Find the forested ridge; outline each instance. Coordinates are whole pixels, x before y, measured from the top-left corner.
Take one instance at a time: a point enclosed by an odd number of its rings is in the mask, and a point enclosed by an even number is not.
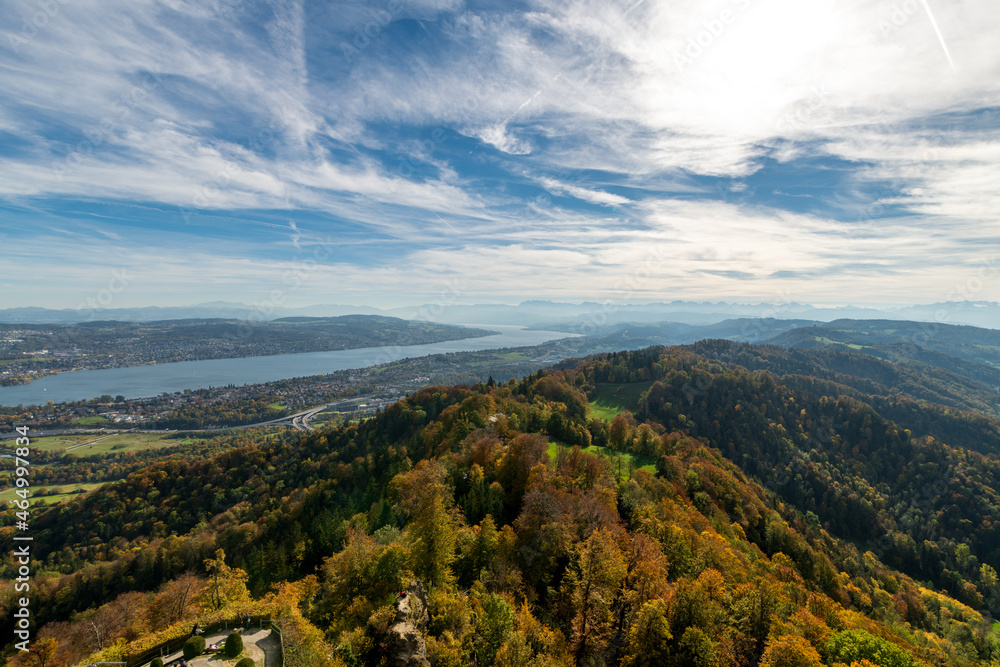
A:
[[[941,360],[943,356],[970,362],[974,365],[996,368],[1000,365],[1000,333],[997,329],[962,325],[946,324],[942,321],[925,322],[900,320],[842,319],[791,330],[777,335],[768,342],[797,347],[814,347],[830,344],[850,345],[866,349],[875,354],[887,354],[888,358],[910,357]],[[959,370],[969,366],[957,365]]]
[[[430,664],[573,665],[987,665],[1000,660],[1000,641],[989,620],[1000,611],[1000,504],[997,424],[987,414],[934,403],[921,391],[960,398],[961,386],[865,355],[708,341],[690,346],[598,355],[503,384],[426,388],[358,424],[266,442],[238,442],[236,448],[150,462],[93,494],[34,513],[35,613],[58,666],[89,658],[116,659],[205,615],[264,610],[282,619],[301,646],[290,665],[387,664],[395,596],[414,578],[427,588],[429,620],[423,635]],[[600,418],[592,406],[621,389],[619,415]],[[2,609],[8,628],[12,594],[5,590]]]

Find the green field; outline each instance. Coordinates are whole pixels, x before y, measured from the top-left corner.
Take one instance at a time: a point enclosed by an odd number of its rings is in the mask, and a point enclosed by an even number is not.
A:
[[[494,360],[510,362],[521,361],[527,361],[531,359],[532,355],[523,351],[511,351],[513,352],[494,353]]]
[[[79,435],[68,435],[45,437],[38,438],[32,437],[30,448],[43,451],[48,451],[65,450],[67,447],[91,440],[98,436],[90,434],[81,434]]]
[[[95,416],[84,417],[71,420],[71,423],[77,425],[105,425],[108,421],[105,417]]]
[[[590,402],[590,412],[591,416],[610,422],[616,416],[626,409],[634,412],[637,408],[640,396],[652,386],[652,382],[645,382],[641,383],[611,384],[597,384],[594,397]]]
[[[46,486],[30,487],[33,494],[28,499],[31,504],[54,504],[100,487],[105,483],[80,483],[78,484],[68,484],[53,486]],[[20,499],[16,494],[17,488],[10,488],[0,492],[0,507],[7,508],[8,501]],[[38,496],[39,491],[54,489],[60,493],[54,495]]]
[[[610,459],[613,466],[617,465],[616,458],[621,456],[621,470],[620,479],[627,479],[630,466],[634,466],[634,468],[644,470],[652,474],[656,474],[655,462],[652,458],[625,452],[618,452],[605,447],[593,445],[582,449],[583,451]],[[571,449],[566,445],[551,441],[548,448],[549,459],[554,463],[557,458],[559,449]]]
[[[278,410],[284,410],[285,406],[279,402],[273,402],[267,406],[271,409]]]
[[[172,434],[122,433],[111,435],[94,434],[66,435],[31,439],[31,448],[46,451],[67,451],[70,455],[84,456],[99,454],[132,452],[192,443],[197,439],[178,439]]]
[[[820,336],[816,336],[815,339],[819,342],[827,344],[843,345],[852,349],[859,350],[868,347],[863,345],[851,343],[846,343],[839,341],[834,340],[827,337]]]
[[[314,416],[310,421],[310,425],[315,428],[331,428],[349,421],[345,415],[335,411],[322,411]]]

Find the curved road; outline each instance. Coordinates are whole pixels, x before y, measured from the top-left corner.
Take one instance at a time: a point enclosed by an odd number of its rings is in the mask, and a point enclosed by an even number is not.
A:
[[[324,404],[297,413],[272,420],[239,426],[202,429],[180,429],[184,432],[199,433],[208,433],[234,429],[242,429],[269,426],[287,426],[300,431],[308,431],[313,429],[309,422],[319,413],[332,406],[340,405],[351,402],[370,401],[375,397],[366,396]],[[102,435],[103,437],[73,446],[68,449],[90,444],[102,439],[122,433],[134,432],[145,433],[162,433],[177,432],[177,429],[150,429],[132,428],[114,429],[101,428],[97,429],[60,429],[45,431],[33,431],[29,434],[31,438],[70,434],[77,435],[89,434]],[[13,431],[0,434],[0,440],[12,439],[21,435]]]

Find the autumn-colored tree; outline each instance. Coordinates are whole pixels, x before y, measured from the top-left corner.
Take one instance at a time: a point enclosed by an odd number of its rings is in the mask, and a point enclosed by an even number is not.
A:
[[[771,585],[767,581],[761,580],[752,585],[745,585],[739,588],[734,596],[733,613],[739,629],[749,640],[748,650],[753,659],[757,659],[765,650],[765,644],[769,635],[772,622],[777,606],[777,594]]]
[[[585,542],[578,547],[575,565],[566,576],[564,586],[568,589],[572,612],[572,633],[574,644],[574,654],[578,662],[582,662],[603,644],[612,630],[613,624],[613,605],[626,571],[625,559],[613,533],[604,529],[596,529]]]
[[[701,628],[692,626],[685,630],[678,645],[674,665],[678,667],[715,667],[716,644]]]
[[[503,509],[503,498],[502,487],[496,482],[490,485],[486,485],[483,468],[474,463],[471,467],[468,475],[469,485],[469,491],[465,496],[462,502],[466,517],[471,523],[479,522],[485,515],[492,515],[496,517],[502,517]]]
[[[622,415],[617,415],[612,421],[609,430],[609,445],[612,449],[619,450],[624,450],[629,443],[630,437],[630,425],[628,419]]]
[[[656,453],[656,447],[659,443],[659,437],[649,424],[641,424],[636,431],[636,437],[635,448],[637,453],[646,456],[654,456]]]
[[[728,605],[729,596],[725,580],[715,568],[709,568],[701,573],[695,581],[685,580],[680,581],[677,587],[677,599],[672,620],[672,633],[676,636],[682,636],[687,627],[698,627],[710,635],[715,635],[725,622],[727,615],[724,608]]]
[[[408,555],[403,546],[395,542],[385,545],[378,544],[377,539],[352,528],[347,535],[344,549],[327,560],[324,566],[323,597],[323,614],[338,624],[363,621],[373,608],[388,604],[405,585],[410,573],[407,565]]]
[[[554,665],[568,662],[569,656],[564,635],[560,632],[551,628],[542,622],[533,615],[529,604],[524,603],[516,610],[515,621],[516,634],[522,634],[536,656],[536,664],[540,667],[544,665]]]
[[[668,605],[664,599],[654,599],[644,604],[638,613],[628,635],[628,643],[622,662],[623,667],[656,667],[669,664],[671,636]]]
[[[592,489],[601,479],[610,480],[611,462],[588,452],[584,452],[578,445],[568,449],[560,449],[557,455],[556,466],[559,476],[564,480],[579,488]]]
[[[205,586],[205,580],[191,573],[186,573],[175,579],[163,584],[150,605],[150,621],[154,628],[166,627],[187,617],[193,610],[193,602]]]
[[[476,653],[478,660],[481,664],[488,665],[494,664],[497,652],[510,636],[514,626],[514,613],[509,603],[500,596],[495,594],[489,594],[481,601],[479,619],[476,625],[478,638],[476,642]]]
[[[315,594],[317,583],[314,577],[310,576],[296,582],[282,582],[273,593],[268,595],[264,602],[278,605],[281,610],[279,623],[282,630],[284,667],[347,667],[341,656],[334,654],[333,647],[326,642],[321,631],[304,617],[301,610],[305,606],[304,601]]]
[[[523,633],[517,631],[512,633],[508,640],[501,646],[497,653],[493,664],[497,667],[523,667],[531,664],[533,653],[532,649]]]
[[[438,461],[421,461],[413,470],[396,476],[392,482],[401,511],[410,517],[407,533],[411,569],[418,578],[433,586],[443,585],[451,581],[453,576],[450,566],[455,559],[456,535],[454,520],[449,511],[453,498],[451,488],[445,484],[446,472]]]
[[[58,641],[49,637],[39,639],[30,646],[27,651],[21,651],[14,654],[6,663],[11,667],[27,667],[31,666],[46,667],[53,665],[59,647]]]
[[[103,650],[121,638],[132,640],[141,635],[147,624],[148,604],[147,595],[139,593],[125,593],[106,604],[78,615],[77,622],[83,624],[87,641],[91,650]]]
[[[794,635],[783,635],[768,642],[759,663],[761,667],[821,667],[823,663],[819,654],[813,646],[804,638]]]
[[[511,526],[507,525],[496,533],[495,554],[486,561],[488,567],[481,573],[481,580],[486,587],[493,592],[506,592],[512,594],[522,594],[523,577],[519,563],[519,549],[518,538]],[[485,545],[484,535],[481,529],[480,536]],[[484,555],[489,552],[482,550],[480,554]]]
[[[508,493],[508,503],[518,506],[522,497],[527,489],[531,470],[538,462],[548,462],[548,443],[546,438],[537,434],[519,434],[511,442],[504,456],[497,473],[499,482]]]
[[[626,575],[623,582],[623,600],[619,607],[619,630],[623,631],[632,620],[631,616],[647,602],[656,598],[664,597],[668,591],[668,577],[669,565],[662,551],[655,541],[643,534],[635,534],[630,537],[626,554]]]
[[[474,568],[477,575],[485,568],[491,564],[498,548],[498,532],[492,516],[487,514],[478,527],[475,534],[476,536],[474,546]]]
[[[118,619],[119,636],[129,641],[139,638],[148,631],[149,624],[148,620],[149,604],[152,598],[150,594],[133,592],[120,595],[108,605],[104,607],[109,615]]]
[[[463,442],[463,449],[468,452],[469,457],[474,465],[479,467],[482,472],[490,475],[495,474],[497,465],[503,450],[504,443],[496,433],[485,430],[477,430],[470,434]]]
[[[246,572],[238,568],[232,568],[225,563],[225,551],[220,549],[215,552],[215,558],[205,560],[204,564],[209,576],[207,584],[200,596],[203,606],[217,610],[229,605],[244,605],[250,602],[250,595],[246,585],[248,577]]]
[[[985,563],[980,566],[980,578],[983,595],[986,599],[989,608],[995,614],[1000,614],[1000,578],[994,568]]]

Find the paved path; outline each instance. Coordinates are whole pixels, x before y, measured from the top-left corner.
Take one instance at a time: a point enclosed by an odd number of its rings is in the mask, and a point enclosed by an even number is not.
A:
[[[241,633],[244,645],[243,656],[247,656],[253,659],[256,667],[282,667],[280,660],[280,647],[277,640],[271,636],[271,629],[253,629]],[[221,653],[198,656],[187,663],[188,667],[233,667],[239,659],[228,659]],[[223,645],[230,632],[217,632],[205,636],[207,646],[216,643]],[[164,658],[164,664],[173,666],[180,665],[183,655],[180,651]]]
[[[119,433],[114,433],[109,435],[108,435],[84,442],[73,445],[67,447],[65,451],[70,451],[82,447],[100,442],[116,436]]]

